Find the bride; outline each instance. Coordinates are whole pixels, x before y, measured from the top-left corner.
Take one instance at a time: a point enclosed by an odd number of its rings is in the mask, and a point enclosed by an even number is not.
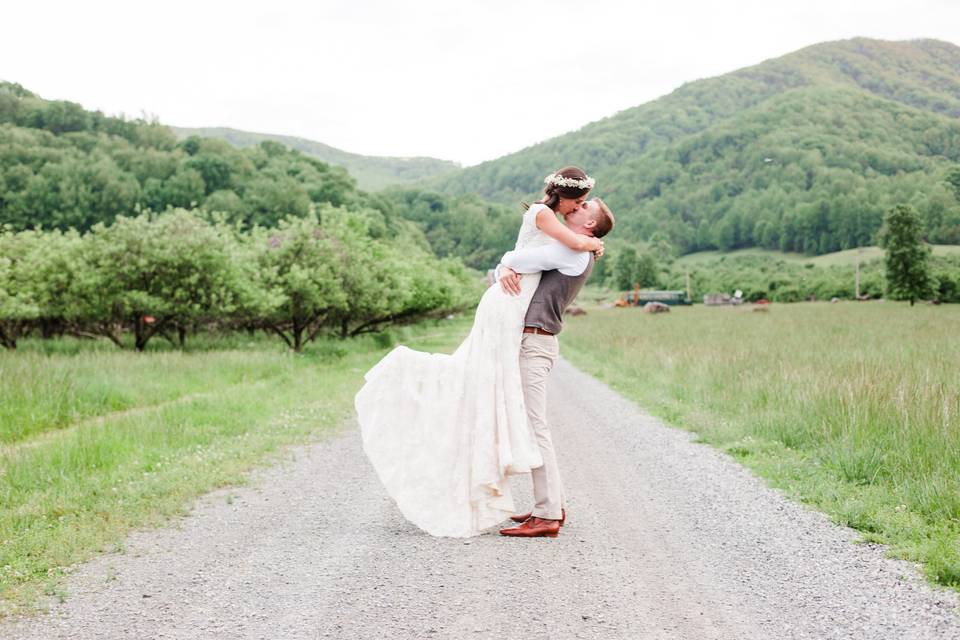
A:
[[[507,475],[526,473],[543,464],[540,450],[526,416],[519,364],[519,352],[525,313],[541,277],[538,273],[523,276],[520,295],[512,297],[495,284],[487,289],[478,306],[471,332],[452,355],[420,352],[399,345],[365,374],[365,384],[354,398],[364,450],[387,491],[407,519],[434,536],[470,537],[500,522],[515,511]],[[604,243],[596,238],[575,233],[556,219],[579,210],[595,181],[577,167],[567,167],[545,178],[545,197],[525,211],[514,249],[531,248],[557,239],[572,250],[602,252]]]

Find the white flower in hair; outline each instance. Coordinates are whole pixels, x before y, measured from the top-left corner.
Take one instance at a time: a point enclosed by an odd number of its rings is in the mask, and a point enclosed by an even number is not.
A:
[[[581,189],[592,189],[595,184],[595,180],[588,176],[584,179],[580,179],[565,177],[559,174],[550,174],[544,178],[544,184],[551,184],[562,187],[571,187]]]

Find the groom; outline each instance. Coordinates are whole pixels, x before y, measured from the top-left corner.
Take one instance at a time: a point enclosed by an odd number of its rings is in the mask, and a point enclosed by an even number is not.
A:
[[[575,298],[592,271],[595,256],[589,252],[576,252],[555,240],[545,245],[505,253],[495,275],[504,291],[516,295],[520,293],[520,273],[543,272],[539,285],[531,300],[525,318],[520,350],[520,364],[525,402],[529,423],[534,431],[545,464],[532,470],[535,507],[531,513],[512,517],[520,526],[500,530],[501,535],[520,537],[556,537],[565,519],[565,499],[551,436],[546,420],[546,380],[560,352],[556,335],[562,330],[562,315]],[[613,228],[614,216],[601,199],[594,198],[566,216],[566,226],[575,232],[601,238]]]

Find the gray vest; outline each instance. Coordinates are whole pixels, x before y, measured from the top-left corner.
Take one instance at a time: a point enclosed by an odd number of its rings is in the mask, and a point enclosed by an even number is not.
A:
[[[538,327],[552,333],[557,334],[562,330],[562,314],[574,300],[591,273],[594,265],[595,257],[591,254],[587,268],[579,276],[567,276],[556,270],[543,271],[538,287],[531,300],[525,318],[525,326]]]

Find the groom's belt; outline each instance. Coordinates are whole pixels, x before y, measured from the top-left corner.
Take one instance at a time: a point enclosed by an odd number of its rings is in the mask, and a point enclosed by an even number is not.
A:
[[[545,330],[539,327],[525,326],[523,329],[523,333],[528,333],[544,335],[552,336],[556,334]]]

